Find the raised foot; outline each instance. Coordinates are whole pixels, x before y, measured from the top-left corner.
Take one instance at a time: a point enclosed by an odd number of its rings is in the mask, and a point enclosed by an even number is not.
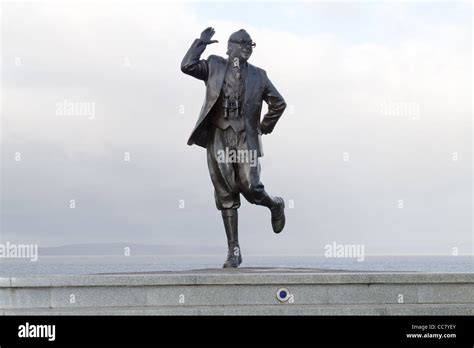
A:
[[[271,208],[271,219],[273,231],[276,233],[280,233],[283,229],[285,225],[285,216],[284,212],[285,204],[283,198],[279,197],[275,197],[274,199],[276,203],[275,207]]]

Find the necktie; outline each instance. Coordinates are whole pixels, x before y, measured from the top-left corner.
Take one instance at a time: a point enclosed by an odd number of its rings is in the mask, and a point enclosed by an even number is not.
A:
[[[234,93],[233,99],[239,102],[240,98],[241,78],[241,74],[239,58],[238,59],[237,57],[233,59],[233,66],[232,70],[235,80],[235,85],[233,89],[233,95]],[[233,112],[234,116],[239,116],[239,110],[237,109]]]
[[[241,78],[240,71],[240,63],[238,58],[234,58],[233,63],[233,69],[234,75],[236,79],[238,85],[240,82],[240,76]]]

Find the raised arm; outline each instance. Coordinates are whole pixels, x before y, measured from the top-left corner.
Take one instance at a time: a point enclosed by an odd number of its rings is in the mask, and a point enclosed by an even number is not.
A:
[[[217,40],[211,40],[215,32],[214,28],[208,27],[201,34],[200,38],[195,40],[186,54],[182,61],[181,66],[181,71],[184,73],[204,81],[207,80],[208,74],[208,68],[206,60],[201,60],[200,57],[204,51],[207,45],[218,42]]]

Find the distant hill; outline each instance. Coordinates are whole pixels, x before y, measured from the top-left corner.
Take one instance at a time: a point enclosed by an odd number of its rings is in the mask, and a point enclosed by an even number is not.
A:
[[[224,251],[222,247],[212,246],[178,245],[167,245],[122,243],[105,243],[101,244],[73,244],[55,247],[39,247],[39,254],[44,256],[45,255],[124,255],[125,248],[130,248],[130,255],[160,255],[193,254],[220,254]]]

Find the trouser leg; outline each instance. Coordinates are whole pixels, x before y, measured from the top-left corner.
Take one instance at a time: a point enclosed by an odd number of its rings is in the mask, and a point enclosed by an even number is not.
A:
[[[251,161],[238,163],[235,166],[236,178],[239,188],[239,190],[250,203],[258,205],[264,206],[270,209],[275,207],[277,203],[273,197],[267,193],[263,184],[260,180],[260,175],[261,167],[258,159],[255,154],[255,158]]]
[[[229,130],[223,130],[213,127],[210,131],[210,136],[207,148],[207,159],[208,167],[212,183],[214,187],[214,195],[217,209],[221,210],[226,209],[238,209],[240,205],[239,187],[236,181],[235,171],[233,163],[218,160],[219,156],[219,152],[224,151],[228,147],[229,147],[227,134]]]

